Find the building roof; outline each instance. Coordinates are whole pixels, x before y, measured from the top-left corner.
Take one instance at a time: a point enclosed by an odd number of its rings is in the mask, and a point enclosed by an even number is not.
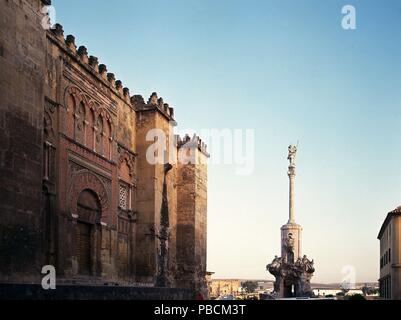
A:
[[[377,238],[380,240],[383,234],[389,223],[394,216],[401,215],[401,206],[398,206],[397,208],[387,214],[387,216],[382,225]]]

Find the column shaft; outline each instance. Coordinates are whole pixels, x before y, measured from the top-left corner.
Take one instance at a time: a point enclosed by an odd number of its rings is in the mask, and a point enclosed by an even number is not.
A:
[[[289,223],[293,223],[295,222],[294,211],[294,181],[295,175],[291,174],[289,174]]]

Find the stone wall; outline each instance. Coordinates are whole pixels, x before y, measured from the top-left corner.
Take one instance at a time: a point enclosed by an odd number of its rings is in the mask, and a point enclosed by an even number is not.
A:
[[[0,281],[7,281],[10,276],[21,281],[31,281],[37,279],[40,273],[40,266],[43,260],[41,235],[43,226],[41,213],[42,177],[42,130],[44,102],[44,84],[46,45],[46,34],[41,25],[41,17],[39,13],[42,2],[37,0],[1,0],[0,21],[0,177],[0,210],[1,214],[0,233]]]
[[[192,291],[187,289],[165,288],[130,287],[102,286],[88,286],[66,285],[58,285],[55,290],[43,290],[41,286],[37,285],[5,284],[0,284],[0,300],[108,300],[106,301],[115,300],[193,300],[195,297]]]
[[[198,141],[194,142],[193,140],[183,145],[179,151],[179,157],[183,158],[185,154],[192,154],[193,162],[188,164],[184,163],[178,163],[177,186],[177,261],[178,275],[177,280],[179,285],[192,288],[198,292],[202,292],[206,297],[208,294],[207,286],[205,281],[206,277],[207,223],[207,172],[205,162],[208,154],[198,148]],[[199,139],[195,136],[195,140]]]
[[[65,36],[61,25],[56,25],[54,29],[47,32],[46,81],[45,91],[46,99],[53,106],[51,112],[45,109],[45,142],[50,148],[45,148],[45,153],[53,152],[56,156],[46,163],[49,172],[55,171],[55,175],[44,175],[44,186],[54,194],[55,204],[49,216],[54,218],[54,249],[52,253],[59,275],[66,279],[82,278],[79,268],[78,253],[79,241],[77,233],[79,223],[85,223],[78,208],[78,198],[86,190],[93,192],[99,203],[98,217],[91,221],[90,242],[91,257],[90,264],[91,282],[114,281],[122,284],[135,282],[135,212],[137,179],[136,162],[136,138],[135,133],[136,113],[131,104],[128,88],[122,88],[122,81],[116,80],[114,74],[108,73],[106,65],[99,65],[98,58],[89,55],[85,46],[76,46],[75,39],[72,35]],[[122,184],[126,191],[124,208],[120,208],[120,190]]]
[[[168,169],[163,163],[175,158],[175,154],[169,154],[174,148],[174,142],[171,137],[175,123],[173,116],[173,110],[154,92],[146,103],[141,96],[135,96],[132,100],[137,113],[137,130],[138,170],[138,194],[137,203],[139,215],[138,222],[136,268],[137,272],[137,282],[153,282],[159,285],[168,286],[174,285],[176,261],[175,251],[176,231],[176,203],[177,191],[175,186],[176,176],[176,171],[174,167]],[[158,150],[155,154],[155,163],[150,163],[147,155],[148,149],[159,143],[165,146],[165,152]],[[152,129],[156,129],[165,136],[157,140],[148,135]],[[154,135],[159,134],[155,130]]]
[[[160,287],[175,287],[181,278],[180,287],[198,290],[204,282],[206,267],[206,166],[176,166],[177,143],[171,133],[175,125],[173,109],[154,93],[146,103],[141,96],[130,97],[129,91],[96,57],[89,54],[85,45],[77,46],[75,36],[65,34],[60,23],[47,31],[42,28],[41,6],[51,1],[27,0],[1,0],[0,25],[0,209],[0,282],[24,283],[40,283],[42,266],[50,264],[56,267],[58,278],[64,283],[101,284],[107,282],[122,285],[142,284]],[[166,152],[160,155],[172,164],[150,164],[146,158],[148,147],[155,141],[147,141],[146,136],[150,129],[159,129],[166,133]],[[184,234],[190,250],[177,243],[177,233]],[[177,253],[181,251],[181,271],[177,271]],[[198,157],[206,157],[205,150],[199,147]],[[191,210],[186,208],[186,201],[192,201]],[[183,189],[177,188],[178,178]],[[190,233],[181,231],[189,227]],[[181,230],[177,227],[181,220]]]

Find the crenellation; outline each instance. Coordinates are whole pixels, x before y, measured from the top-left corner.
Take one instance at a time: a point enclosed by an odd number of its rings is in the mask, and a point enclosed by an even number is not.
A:
[[[160,112],[161,114],[175,125],[176,125],[176,123],[173,116],[174,116],[174,112],[173,108],[170,108],[168,103],[165,103],[163,98],[158,96],[157,92],[153,92],[148,99],[147,103],[144,103],[144,101],[142,97],[138,100],[136,99],[139,97],[135,98],[131,98],[131,100],[136,106],[135,105],[136,110],[145,110],[147,111],[152,110],[156,110]]]
[[[127,103],[131,104],[130,91],[128,87],[124,87],[123,90],[123,95]]]
[[[58,39],[64,42],[64,33],[63,26],[61,24],[57,23],[56,23],[54,27],[54,29],[51,29],[52,31]]]
[[[148,100],[147,105],[150,106],[157,107],[158,103],[158,96],[156,92],[153,92],[150,96]]]
[[[164,101],[162,97],[160,97],[157,101],[157,105],[159,109],[164,111],[165,110],[164,107],[165,103],[164,105]]]
[[[130,98],[124,94],[123,86],[121,80],[116,80],[114,73],[108,73],[107,66],[104,64],[99,64],[99,59],[95,56],[88,56],[88,51],[86,47],[82,45],[77,49],[75,36],[71,35],[67,35],[66,39],[64,39],[64,33],[62,25],[56,24],[54,29],[51,31],[56,37],[60,42],[58,45],[64,44],[64,48],[71,55],[79,61],[85,66],[93,70],[94,71],[94,75],[98,74],[102,79],[108,82],[110,86],[121,99],[130,105]]]
[[[99,65],[98,58],[94,56],[91,55],[89,58],[89,64],[98,74],[99,72]]]
[[[179,136],[177,142],[177,148],[179,149],[183,147],[188,148],[196,148],[207,157],[211,157],[207,151],[207,144],[203,142],[200,138],[200,137],[195,134],[194,134],[192,138],[187,134],[186,134],[182,140]]]
[[[99,67],[99,73],[102,78],[102,79],[107,80],[107,76],[108,72],[107,67],[105,64],[100,64]]]
[[[123,85],[121,80],[117,80],[115,83],[115,87],[118,93],[121,93],[119,94],[123,95]]]
[[[124,87],[123,90],[123,92],[124,96],[130,98],[130,91],[128,87]]]
[[[131,103],[135,110],[141,110],[145,108],[146,106],[145,100],[144,99],[142,95],[135,95],[131,97]]]
[[[72,50],[75,53],[77,49],[77,47],[75,43],[75,37],[72,35],[67,35],[65,42],[68,48]]]
[[[83,63],[87,64],[89,63],[88,54],[87,48],[85,46],[81,46],[79,47],[77,52],[83,62]]]
[[[107,73],[107,79],[113,88],[114,86],[115,88],[115,74],[113,73]]]

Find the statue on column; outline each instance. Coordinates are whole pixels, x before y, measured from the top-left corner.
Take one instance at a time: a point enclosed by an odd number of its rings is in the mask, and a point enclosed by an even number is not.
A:
[[[293,221],[291,212],[292,208],[293,194],[293,182],[295,174],[295,164],[297,149],[295,145],[288,146],[288,157],[289,163],[288,174],[290,178],[290,219],[288,223],[282,227],[282,257],[275,257],[271,263],[267,265],[267,269],[276,279],[274,286],[274,291],[271,298],[279,297],[283,298],[298,297],[312,297],[314,296],[310,283],[312,277],[315,270],[314,261],[308,259],[306,255],[301,256],[300,249],[301,245],[300,240],[302,228]]]
[[[288,148],[288,156],[287,158],[290,162],[290,167],[294,167],[295,166],[295,162],[297,150],[297,146],[293,145],[290,145]]]

